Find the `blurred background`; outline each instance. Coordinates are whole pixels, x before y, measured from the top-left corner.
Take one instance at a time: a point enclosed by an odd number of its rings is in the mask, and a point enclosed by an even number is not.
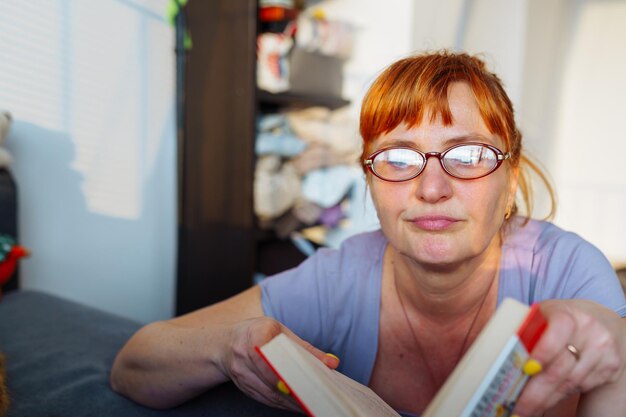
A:
[[[447,48],[481,55],[493,71],[500,75],[514,104],[528,152],[547,170],[558,194],[556,225],[575,232],[599,247],[615,265],[626,263],[626,135],[623,123],[626,118],[626,0],[400,0],[254,1],[248,0],[212,1],[188,0],[179,19],[175,2],[164,0],[36,0],[27,2],[0,0],[0,110],[11,112],[13,122],[4,145],[12,160],[4,164],[18,186],[18,240],[33,254],[20,265],[20,286],[40,289],[145,322],[165,318],[229,295],[230,288],[212,291],[230,280],[242,287],[290,265],[275,260],[296,263],[319,246],[336,246],[351,233],[376,228],[376,217],[366,195],[362,175],[352,156],[358,151],[358,105],[369,84],[387,64],[410,53]],[[217,205],[223,213],[243,212],[237,235],[221,236],[235,220],[200,213],[205,205],[194,203],[198,197]],[[177,89],[176,33],[187,39],[185,91]],[[236,120],[243,115],[247,121],[243,130],[218,128],[219,120]],[[546,215],[546,197],[539,185],[536,218]],[[177,90],[185,105],[183,126],[177,124]],[[211,259],[212,247],[224,241],[224,254]],[[222,261],[246,266],[243,270],[220,269]],[[218,174],[195,169],[193,165],[220,167]],[[238,145],[237,151],[220,147],[221,141]],[[241,82],[230,79],[242,69],[246,70]],[[221,90],[197,77],[228,86]],[[204,228],[203,219],[218,225]],[[204,244],[202,234],[215,240]]]

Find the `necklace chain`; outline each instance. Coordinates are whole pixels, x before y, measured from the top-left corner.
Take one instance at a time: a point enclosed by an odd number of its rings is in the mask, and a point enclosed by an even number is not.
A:
[[[434,373],[427,359],[424,351],[417,337],[409,319],[406,309],[398,288],[395,271],[393,273],[395,293],[398,299],[407,325],[413,338],[415,344],[424,361],[424,364],[428,372],[429,379],[432,384],[437,390],[443,381],[436,383]],[[481,301],[481,303],[465,335],[459,352],[454,363],[454,368],[458,364],[466,348],[470,334],[472,331],[489,294],[494,281],[496,280],[494,276]]]

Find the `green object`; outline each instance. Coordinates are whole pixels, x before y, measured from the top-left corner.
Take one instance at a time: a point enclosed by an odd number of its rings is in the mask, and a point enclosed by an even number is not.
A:
[[[14,245],[15,247],[16,242],[11,236],[3,234],[0,234],[0,262],[4,261],[4,260],[13,247]]]
[[[172,26],[175,26],[176,17],[183,7],[187,4],[188,0],[170,0],[167,6],[166,15],[169,22]],[[192,47],[192,39],[190,34],[188,30],[185,30],[184,39],[184,49],[189,51]]]
[[[192,47],[192,39],[190,33],[186,29],[185,33],[184,42],[184,46],[185,50],[190,50]]]

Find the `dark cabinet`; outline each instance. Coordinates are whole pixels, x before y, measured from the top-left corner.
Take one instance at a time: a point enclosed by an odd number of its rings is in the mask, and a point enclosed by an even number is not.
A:
[[[349,103],[341,98],[322,95],[290,93],[273,94],[256,90],[256,75],[257,0],[213,0],[205,2],[189,2],[185,9],[188,27],[193,40],[193,46],[187,57],[185,100],[185,136],[179,139],[179,189],[178,256],[176,314],[182,314],[227,298],[251,286],[254,273],[259,270],[275,272],[298,263],[303,255],[287,242],[280,241],[256,229],[253,208],[255,121],[258,113],[294,106],[303,107],[315,105],[336,108]]]
[[[185,133],[178,146],[179,160],[178,268],[177,277],[176,314],[181,314],[224,299],[251,286],[255,261],[252,187],[254,164],[254,147],[256,102],[255,65],[257,6],[256,0],[212,0],[208,1],[189,2],[186,11],[188,27],[193,40],[193,47],[187,55],[185,99],[186,106]]]

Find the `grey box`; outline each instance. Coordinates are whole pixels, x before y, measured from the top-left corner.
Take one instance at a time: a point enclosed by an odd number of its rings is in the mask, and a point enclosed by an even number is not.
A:
[[[342,97],[343,75],[343,60],[339,58],[306,51],[295,46],[290,53],[290,91],[296,93],[304,93],[318,95],[328,95]]]

